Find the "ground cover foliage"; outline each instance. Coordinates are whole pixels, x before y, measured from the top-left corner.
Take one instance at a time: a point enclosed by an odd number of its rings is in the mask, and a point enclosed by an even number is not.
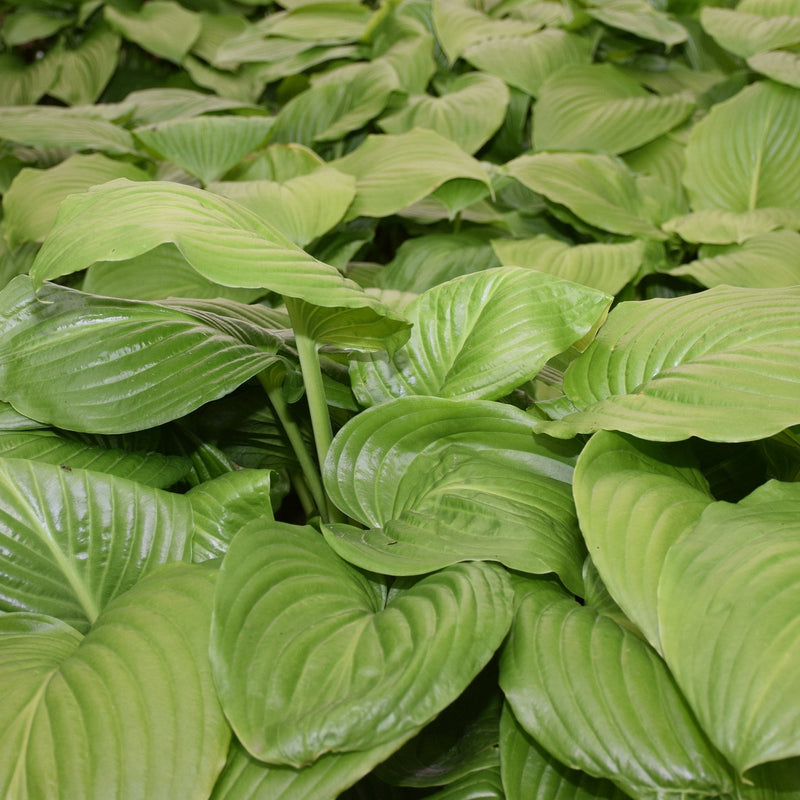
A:
[[[293,0],[274,6],[219,0],[12,0],[3,11],[0,61],[0,796],[14,800],[140,798],[237,800],[397,798],[556,800],[689,797],[792,800],[800,797],[800,6],[796,0],[742,0],[736,7],[691,0],[392,0],[381,5]]]

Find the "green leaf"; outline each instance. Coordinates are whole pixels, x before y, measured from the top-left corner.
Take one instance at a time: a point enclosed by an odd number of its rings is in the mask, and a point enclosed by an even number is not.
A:
[[[797,393],[800,380],[800,288],[774,290],[719,287],[691,296],[620,304],[611,314],[595,341],[568,369],[564,378],[564,391],[579,410],[557,422],[543,423],[542,431],[559,436],[611,428],[658,441],[673,441],[695,436],[715,441],[746,441],[766,437],[800,421]]]
[[[215,571],[187,565],[171,565],[145,579],[108,606],[85,638],[61,621],[35,614],[0,614],[0,730],[0,791],[4,796],[28,800],[45,797],[72,798],[146,797],[150,800],[207,797],[224,762],[230,735],[212,684],[207,653]]]
[[[797,254],[800,249],[800,234],[793,231],[780,230],[754,236],[740,245],[706,245],[700,248],[698,259],[671,270],[669,274],[691,277],[708,288],[723,284],[753,288],[776,288],[800,285],[800,265],[797,261]]]
[[[161,563],[185,559],[189,555],[191,511],[185,498],[105,474],[13,458],[0,460],[0,494],[3,508],[0,520],[2,591],[0,606],[3,611],[25,611],[54,616],[85,632],[109,601],[133,586],[142,576]]]
[[[198,562],[224,555],[231,540],[238,531],[253,519],[273,519],[270,497],[270,485],[273,474],[270,470],[242,469],[226,473],[212,480],[203,482],[189,490],[185,496],[190,502],[193,512],[192,560]]]
[[[89,469],[158,488],[170,487],[186,475],[190,466],[187,459],[152,451],[124,449],[120,447],[109,447],[83,440],[79,437],[55,430],[11,430],[5,429],[0,431],[0,455],[6,458],[28,459],[59,466],[65,469]]]
[[[257,326],[220,314],[193,314],[152,303],[104,298],[48,284],[36,295],[27,276],[19,276],[1,293],[0,395],[26,415],[62,428],[100,433],[117,433],[148,428],[182,416],[206,402],[224,395],[274,362],[279,339]],[[97,354],[87,361],[86,351]]]
[[[611,596],[627,615],[641,630],[655,649],[660,650],[657,602],[658,584],[666,554],[673,545],[692,528],[705,508],[714,501],[704,477],[695,464],[690,451],[684,446],[654,444],[608,431],[599,431],[589,442],[579,457],[574,478],[574,497],[580,523],[591,558]]]
[[[535,271],[514,267],[502,267],[461,277],[429,290],[407,307],[405,314],[413,326],[409,342],[391,357],[382,352],[351,361],[350,373],[354,392],[362,405],[372,405],[405,395],[422,395],[487,400],[498,399],[535,376],[550,358],[579,341],[604,318],[612,298],[593,290]]]
[[[467,153],[475,153],[498,129],[504,120],[509,100],[509,93],[505,84],[496,77],[480,73],[464,73],[453,80],[446,88],[446,92],[437,97],[424,94],[409,96],[399,110],[381,118],[378,124],[383,131],[392,134],[402,134],[416,127],[430,129],[455,142]]]
[[[476,67],[500,78],[508,84],[537,98],[543,82],[557,70],[570,65],[587,65],[591,63],[591,47],[589,41],[577,35],[555,28],[548,28],[525,36],[509,36],[487,39],[468,46],[464,53],[464,59]]]
[[[583,153],[539,153],[534,155],[523,155],[506,164],[503,171],[529,188],[568,208],[583,220],[602,229],[616,233],[658,239],[665,238],[648,217],[646,203],[633,174],[622,162],[606,155]]]
[[[123,11],[110,5],[105,5],[103,11],[106,21],[128,40],[134,42],[152,54],[179,64],[189,51],[201,33],[201,22],[199,16],[171,0],[150,0],[137,11]]]
[[[25,168],[20,171],[3,197],[4,222],[7,240],[12,248],[25,241],[42,241],[53,226],[59,206],[68,195],[84,191],[95,185],[119,178],[140,181],[148,180],[149,175],[131,164],[111,159],[98,153],[92,155],[75,154],[53,167],[44,170]]]
[[[155,124],[178,118],[189,118],[203,114],[249,108],[246,104],[233,100],[184,89],[166,87],[141,90],[132,92],[120,103],[108,106],[112,111],[116,108],[120,116],[130,119],[131,124],[136,125]]]
[[[421,293],[448,280],[484,269],[496,267],[500,264],[485,237],[470,233],[429,234],[407,239],[400,244],[393,260],[378,273],[378,286],[414,293]]]
[[[687,30],[668,15],[657,10],[645,0],[593,0],[586,8],[587,14],[605,24],[653,41],[659,42],[669,47],[685,42],[688,37]]]
[[[336,800],[342,792],[383,761],[399,746],[402,740],[397,740],[364,750],[344,753],[330,753],[322,756],[312,763],[298,769],[284,765],[268,764],[252,757],[238,742],[234,742],[226,765],[209,800],[310,800]]]
[[[51,50],[46,57],[56,59],[59,70],[58,78],[48,90],[49,94],[70,105],[95,102],[111,78],[117,66],[121,41],[120,36],[105,25],[99,25],[84,38],[75,49],[64,48]]]
[[[533,238],[517,239],[492,239],[491,246],[501,262],[506,265],[516,265],[542,272],[613,295],[617,293],[636,276],[652,249],[647,242],[641,240],[613,243],[596,243],[573,245],[542,235]]]
[[[360,147],[349,155],[331,162],[331,166],[356,178],[356,196],[347,215],[348,219],[363,216],[383,217],[394,213],[429,194],[447,181],[457,178],[469,178],[489,186],[488,175],[478,161],[470,157],[454,143],[432,131],[416,129],[400,135],[370,135]]]
[[[749,13],[741,9],[704,7],[701,12],[700,19],[703,28],[725,49],[745,59],[766,51],[788,48],[800,44],[800,16],[785,14],[767,16],[757,13]]]
[[[360,128],[379,115],[384,110],[392,92],[400,88],[395,71],[387,63],[377,61],[370,63],[359,63],[343,67],[318,79],[311,87],[286,103],[276,117],[272,140],[283,143],[290,142],[311,145],[315,142],[334,141],[352,131]]]
[[[26,8],[21,6],[8,13],[4,20],[2,31],[2,38],[6,45],[12,47],[25,44],[34,40],[48,38],[64,28],[70,26],[73,21],[69,16],[50,13],[45,9]]]
[[[687,118],[694,108],[694,101],[688,93],[660,97],[647,91],[612,64],[566,66],[550,76],[541,87],[534,111],[533,142],[536,150],[587,150],[609,154],[617,154],[637,148],[669,131]]]
[[[270,180],[248,180],[211,183],[208,187],[209,191],[232,199],[251,210],[298,245],[303,246],[330,230],[343,218],[355,195],[355,178],[325,165],[309,173],[291,177],[282,182]]]
[[[0,70],[4,78],[0,84],[0,106],[16,106],[34,104],[40,100],[57,78],[58,72],[58,66],[53,59],[41,59],[28,64],[15,53],[0,53]],[[0,136],[4,135],[0,128]]]
[[[519,606],[511,632],[500,659],[500,684],[514,713],[524,729],[564,765],[610,780],[633,798],[656,798],[671,794],[724,794],[733,788],[728,766],[707,740],[672,679],[666,665],[646,643],[612,619],[580,605],[555,584],[543,581],[531,581]]]
[[[771,207],[753,209],[749,211],[736,212],[719,209],[707,209],[666,221],[661,228],[668,233],[676,233],[688,242],[704,243],[725,245],[735,243],[742,244],[750,238],[782,228],[800,230],[800,208]]]
[[[252,212],[231,201],[196,188],[167,182],[149,182],[138,184],[120,179],[69,199],[62,206],[55,225],[38,255],[30,274],[38,287],[44,280],[76,272],[98,261],[118,261],[132,258],[167,242],[174,243],[186,259],[202,276],[223,285],[247,288],[263,287],[286,296],[301,298],[313,304],[329,307],[372,309],[376,317],[391,316],[381,303],[368,296],[353,282],[343,278],[338,270],[314,259]],[[405,323],[395,319],[395,329],[404,329]]]
[[[339,559],[313,529],[256,522],[243,529],[232,542],[223,564],[215,600],[211,655],[218,690],[229,721],[249,751],[260,758],[299,767],[327,753],[367,750],[417,731],[459,695],[496,650],[510,625],[512,591],[504,570],[487,564],[456,565],[398,590],[385,599],[363,575]],[[415,646],[424,638],[426,648]]]
[[[373,13],[370,9],[353,2],[343,2],[334,0],[326,2],[316,2],[290,9],[284,14],[275,15],[269,27],[270,35],[305,41],[314,40],[327,42],[338,41],[345,42],[360,40]]]
[[[747,61],[749,67],[771,79],[785,84],[796,89],[800,89],[800,55],[794,52],[786,51],[772,51],[751,56]]]
[[[434,0],[433,5],[433,25],[437,39],[449,62],[454,62],[472,44],[486,40],[514,36],[523,36],[535,32],[541,27],[541,23],[512,19],[495,20],[475,8],[463,0]]]
[[[800,722],[795,708],[800,687],[795,665],[800,653],[800,525],[800,485],[770,482],[737,505],[717,502],[705,510],[694,530],[672,548],[666,556],[659,589],[659,617],[664,655],[695,713],[717,747],[741,773],[760,763],[799,755]]]
[[[465,560],[497,560],[512,568],[535,573],[555,572],[576,591],[582,590],[581,568],[584,550],[575,522],[570,483],[574,448],[558,448],[556,441],[534,436],[535,423],[528,416],[510,406],[481,401],[466,401],[424,397],[405,397],[367,410],[346,424],[336,436],[322,471],[331,500],[347,515],[372,528],[368,532],[348,526],[328,526],[325,530],[326,540],[342,556],[364,568],[393,575],[419,574]]]
[[[70,109],[48,106],[0,107],[0,139],[27,145],[45,147],[62,147],[74,150],[98,150],[112,154],[137,153],[131,133],[90,113],[77,113]]]
[[[500,746],[502,778],[506,800],[627,800],[627,796],[614,786],[610,781],[594,778],[578,770],[571,769],[560,763],[529,736],[516,720],[506,703],[500,721]]]
[[[694,210],[719,209],[741,212],[772,207],[790,208],[796,214],[800,206],[800,151],[795,145],[794,133],[800,126],[800,91],[770,82],[758,82],[744,89],[729,100],[715,105],[704,119],[694,126],[686,148],[686,169],[684,181]]]
[[[264,295],[266,290],[230,287],[215,283],[205,278],[190,265],[175,245],[169,243],[159,246],[141,255],[122,262],[104,261],[93,263],[86,272],[83,283],[84,291],[94,294],[136,300],[162,300],[168,298],[224,298],[244,303],[250,303]]]
[[[197,176],[205,184],[217,179],[263,144],[268,136],[274,121],[271,117],[245,117],[231,116],[206,116],[174,120],[138,128],[132,132],[135,138],[159,158],[172,162],[193,175]]]

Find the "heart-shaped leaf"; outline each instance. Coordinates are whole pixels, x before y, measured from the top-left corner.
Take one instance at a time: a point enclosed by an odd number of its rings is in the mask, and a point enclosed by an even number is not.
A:
[[[721,209],[739,212],[771,207],[800,208],[800,149],[793,134],[800,126],[800,93],[792,88],[766,81],[753,84],[726,101],[715,105],[704,119],[693,127],[686,149],[686,169],[684,180],[694,210]]]
[[[380,119],[379,125],[386,133],[400,134],[417,127],[430,129],[455,142],[467,153],[474,153],[497,131],[504,119],[509,100],[509,92],[505,84],[497,78],[481,73],[465,73],[457,77],[446,87],[447,92],[438,97],[424,94],[409,97],[401,108]]]
[[[696,523],[704,509],[714,500],[688,448],[677,445],[658,445],[607,431],[599,431],[590,441],[579,457],[574,478],[574,496],[582,531],[592,560],[610,593],[629,618],[638,625],[654,648],[661,649],[658,627],[657,592],[665,555],[672,545]]]
[[[17,277],[0,295],[0,329],[3,335],[0,350],[0,395],[27,416],[71,430],[99,433],[118,433],[149,428],[178,417],[227,393],[277,360],[278,339],[267,331],[233,314],[200,313],[151,303],[103,298],[47,283],[36,296],[26,275]],[[97,351],[97,341],[102,341],[101,355],[87,363],[85,349]]]
[[[383,596],[362,574],[342,561],[313,529],[274,523],[253,522],[235,537],[223,562],[215,603],[211,652],[216,682],[227,716],[247,750],[263,760],[300,767],[327,753],[366,750],[419,730],[464,690],[498,647],[510,624],[512,591],[505,571],[492,564],[459,564]]]
[[[400,135],[369,136],[359,148],[348,155],[331,162],[331,166],[342,172],[353,175],[356,180],[356,196],[348,212],[348,220],[360,216],[384,217],[396,212],[429,194],[446,182],[458,178],[468,178],[490,187],[488,176],[481,164],[467,154],[453,142],[432,131],[421,129],[416,129]]]
[[[660,441],[674,441],[696,436],[713,441],[746,441],[770,436],[800,421],[800,406],[797,401],[800,379],[800,289],[795,287],[777,290],[720,287],[685,297],[619,304],[591,346],[571,364],[564,377],[564,392],[579,410],[542,427],[549,434],[560,436],[603,429],[613,429]]]
[[[384,352],[351,361],[350,374],[354,392],[362,405],[371,405],[406,395],[422,395],[492,400],[504,396],[537,374],[549,359],[579,341],[602,320],[611,300],[606,295],[543,273],[516,267],[503,267],[461,277],[429,290],[406,308],[405,315],[413,325],[411,337],[405,346],[390,357]]]
[[[217,179],[264,143],[273,125],[273,118],[260,116],[246,117],[229,115],[225,116],[206,116],[175,120],[138,128],[133,131],[134,137],[158,157],[176,164],[191,174],[199,177],[204,184]]]
[[[426,397],[406,397],[366,410],[344,426],[336,436],[322,471],[330,498],[346,514],[373,529],[366,532],[349,526],[328,526],[325,538],[342,556],[367,569],[398,575],[421,574],[464,560],[497,560],[512,568],[535,573],[555,571],[571,587],[579,593],[584,549],[575,521],[570,484],[575,447],[560,448],[554,440],[534,435],[536,425],[531,418],[511,406],[479,401],[463,401]]]
[[[188,501],[184,497],[104,474],[17,459],[0,459],[0,496],[3,510],[0,514],[0,574],[2,578],[0,609],[4,611],[27,611],[56,617],[79,629],[85,631],[112,598],[124,592],[160,563],[187,559],[190,553],[192,514]]]
[[[702,732],[663,661],[643,640],[608,617],[578,604],[553,582],[531,581],[517,611],[512,630],[501,657],[500,682],[516,718],[527,731],[563,764],[609,780],[633,797],[654,798],[670,793],[724,794],[732,789],[733,781],[727,765]]]
[[[194,565],[169,565],[142,581],[108,606],[85,637],[64,623],[44,615],[21,613],[0,616],[0,795],[20,800],[131,797],[165,800],[208,797],[224,761],[231,734],[214,691],[207,653],[215,571]]]
[[[549,77],[541,87],[534,111],[533,143],[537,150],[587,150],[609,154],[617,154],[637,148],[671,130],[690,115],[694,107],[692,96],[676,94],[660,97],[646,90],[615,66],[608,64],[566,66]]]
[[[800,652],[800,485],[770,482],[737,505],[717,502],[705,510],[694,530],[667,553],[659,588],[659,618],[663,651],[672,672],[711,739],[741,773],[761,763],[800,755],[800,725],[796,699],[800,690],[800,678],[795,668]]]

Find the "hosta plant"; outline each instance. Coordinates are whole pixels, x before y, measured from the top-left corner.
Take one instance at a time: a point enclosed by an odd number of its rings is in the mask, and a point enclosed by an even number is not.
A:
[[[0,54],[0,797],[12,799],[387,800],[800,799],[800,164],[800,5],[752,0],[722,8],[700,2],[388,0],[384,4],[286,1],[277,6],[203,0],[79,3],[33,0],[3,10]]]

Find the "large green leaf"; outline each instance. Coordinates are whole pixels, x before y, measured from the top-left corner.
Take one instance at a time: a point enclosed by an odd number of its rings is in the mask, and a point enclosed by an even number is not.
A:
[[[561,764],[534,740],[527,733],[518,723],[506,704],[500,720],[500,750],[502,777],[506,800],[626,800],[627,796],[609,781],[595,778]]]
[[[516,718],[527,732],[564,765],[610,780],[632,797],[654,799],[673,794],[724,794],[733,788],[729,769],[699,727],[663,661],[645,642],[610,618],[576,603],[563,589],[547,581],[531,582],[518,608],[512,630],[501,656],[500,682]]]
[[[173,0],[150,0],[138,10],[123,11],[111,5],[104,6],[104,15],[109,24],[118,31],[127,39],[137,44],[154,55],[179,64],[200,34],[201,26],[199,15],[188,10]]]
[[[47,93],[70,105],[95,102],[111,78],[117,66],[121,40],[119,35],[104,25],[99,25],[84,38],[75,49],[60,48],[50,51],[46,57],[52,58],[57,62],[59,71],[57,79],[49,89]]]
[[[630,32],[640,37],[660,42],[670,48],[687,40],[688,36],[687,30],[679,23],[644,0],[592,0],[587,6],[587,14],[609,26]]]
[[[667,553],[659,589],[659,615],[663,652],[676,679],[711,739],[741,773],[758,764],[800,755],[800,718],[797,713],[800,678],[795,668],[800,652],[800,485],[771,482],[757,490],[738,505],[717,503],[706,509],[694,530]]]
[[[0,139],[27,145],[46,147],[62,147],[74,150],[97,150],[112,154],[136,153],[135,142],[129,132],[91,113],[77,113],[70,109],[48,106],[19,106],[0,108]]]
[[[369,136],[359,148],[347,156],[333,161],[331,165],[342,172],[353,175],[356,180],[356,196],[347,215],[349,219],[359,216],[383,217],[394,213],[429,194],[447,181],[457,178],[469,178],[489,186],[488,176],[481,164],[469,156],[454,143],[432,131],[415,129],[407,133],[397,135]]]
[[[794,133],[800,126],[800,91],[767,81],[751,85],[728,100],[713,107],[707,116],[693,128],[686,150],[686,169],[684,180],[694,210],[718,208],[738,212],[770,207],[800,208],[800,149],[796,145]]]
[[[105,474],[13,458],[0,460],[0,525],[2,588],[0,603],[3,611],[26,611],[54,616],[85,632],[112,598],[126,591],[157,564],[188,558],[190,544],[191,510],[185,498]]]
[[[591,47],[589,41],[575,34],[555,28],[549,28],[526,36],[508,36],[487,39],[468,46],[463,57],[472,65],[500,78],[508,84],[536,97],[543,83],[551,74],[568,65],[588,65],[591,61]]]
[[[186,119],[180,119],[138,128],[133,131],[134,137],[159,158],[172,162],[193,175],[199,177],[204,184],[217,179],[264,143],[273,125],[273,118],[256,116],[248,117],[230,115],[226,116],[203,116]]]
[[[405,309],[406,318],[414,325],[408,343],[390,357],[385,353],[370,354],[352,361],[350,372],[354,392],[362,405],[372,405],[405,395],[419,395],[490,400],[500,398],[536,375],[550,358],[579,341],[603,319],[612,298],[599,292],[538,272],[516,267],[502,267],[460,277],[429,290]]]
[[[651,250],[646,241],[638,240],[614,243],[594,243],[574,245],[543,235],[531,238],[517,239],[493,239],[491,245],[501,262],[506,265],[517,265],[542,272],[614,295],[618,292],[637,275]]]
[[[44,430],[5,430],[0,430],[0,455],[6,458],[28,459],[59,466],[65,469],[88,469],[127,479],[158,488],[170,487],[186,475],[190,467],[188,460],[180,456],[168,455],[159,452],[108,446],[52,429]]]
[[[240,529],[253,519],[272,520],[273,516],[270,498],[270,484],[274,473],[269,470],[240,469],[199,484],[187,492],[185,497],[190,501],[193,513],[192,559],[197,562],[224,555],[231,540]]]
[[[97,261],[119,261],[129,259],[169,242],[174,243],[190,264],[203,276],[222,285],[250,288],[261,287],[320,306],[371,309],[379,327],[383,327],[382,317],[391,316],[380,302],[368,296],[354,283],[342,277],[338,270],[314,259],[251,211],[231,201],[196,188],[167,182],[148,182],[139,184],[118,180],[70,199],[63,204],[55,225],[30,271],[37,287],[42,281],[80,270]],[[403,329],[406,323],[396,320],[393,327]]]
[[[658,445],[607,431],[601,431],[592,438],[579,457],[574,478],[574,496],[581,527],[592,560],[614,600],[647,637],[652,646],[660,650],[657,603],[658,584],[665,555],[673,544],[690,530],[706,507],[714,500],[704,479],[687,448],[677,445]]]
[[[349,526],[330,526],[325,529],[326,540],[344,557],[364,568],[389,574],[419,574],[465,560],[497,560],[512,568],[535,573],[555,571],[576,592],[582,591],[581,567],[584,551],[576,525],[570,485],[574,448],[559,449],[553,440],[534,436],[534,421],[513,407],[482,401],[465,401],[426,397],[405,397],[362,412],[336,435],[323,470],[326,487],[334,503],[349,516],[372,528],[368,532]]]
[[[692,96],[677,94],[661,97],[647,91],[612,64],[566,66],[549,77],[540,88],[538,100],[534,108],[533,144],[537,150],[587,150],[610,154],[617,154],[637,148],[669,131],[688,117],[694,108]]]
[[[455,142],[467,153],[474,153],[496,132],[504,120],[509,100],[509,93],[505,84],[497,78],[481,73],[465,73],[454,79],[446,88],[446,92],[437,98],[426,94],[409,96],[399,109],[381,118],[379,125],[386,133],[400,134],[417,127],[430,129]]]
[[[228,197],[249,208],[298,245],[303,246],[330,230],[343,218],[355,195],[355,178],[327,166],[321,166],[310,172],[290,177],[283,181],[271,180],[242,180],[213,183],[208,186],[209,191]]]
[[[344,67],[316,81],[314,85],[285,104],[276,117],[272,139],[277,142],[294,142],[311,146],[314,142],[335,140],[352,131],[360,128],[383,111],[392,92],[399,88],[398,80],[395,72],[386,62],[377,61],[370,63],[359,63]]]
[[[796,89],[800,89],[800,56],[797,52],[780,50],[762,53],[752,56],[747,60],[748,65],[754,70],[775,81],[783,83]]]
[[[661,226],[664,231],[677,234],[688,242],[716,244],[722,245],[735,243],[742,244],[750,238],[784,228],[800,231],[800,208],[768,207],[739,212],[720,209],[706,209],[669,220]]]
[[[698,259],[670,270],[670,274],[691,277],[709,288],[723,284],[755,288],[774,288],[794,286],[800,284],[800,264],[797,259],[797,254],[800,250],[800,232],[779,230],[754,236],[740,245],[704,246],[699,249]]]
[[[40,100],[57,78],[58,74],[58,67],[53,59],[44,59],[36,60],[30,64],[14,53],[5,52],[0,54],[0,69],[3,75],[3,80],[0,84],[0,106],[16,106],[33,104]]]
[[[384,288],[419,293],[459,276],[500,265],[485,237],[470,233],[429,234],[407,239],[399,246],[392,261],[380,270],[377,277],[378,285]]]
[[[395,586],[390,597],[333,553],[314,529],[254,521],[235,537],[223,562],[215,599],[211,653],[217,687],[227,716],[248,750],[259,758],[299,767],[327,753],[367,750],[416,731],[454,700],[495,652],[510,625],[512,593],[506,573],[498,566],[483,564],[456,565],[405,587]]]
[[[25,241],[42,241],[53,226],[60,203],[69,195],[84,191],[95,185],[119,178],[141,181],[148,180],[148,174],[131,164],[114,160],[98,153],[91,155],[74,154],[54,167],[44,170],[25,168],[20,171],[3,197],[4,222],[7,239],[12,248]]]
[[[623,431],[648,439],[673,441],[695,436],[715,441],[745,441],[767,437],[800,422],[800,406],[797,401],[800,375],[800,287],[775,290],[719,287],[692,296],[620,304],[611,314],[594,343],[566,370],[563,388],[578,411],[542,428],[551,435],[564,436],[606,428]]]
[[[207,797],[225,760],[230,734],[213,687],[207,653],[215,571],[196,566],[171,565],[146,578],[107,607],[85,637],[61,621],[38,614],[19,613],[0,615],[0,794],[20,800],[39,800],[43,798],[103,800],[110,797],[201,800]]]
[[[27,416],[67,429],[103,433],[117,433],[148,428],[179,417],[207,402],[227,393],[274,362],[279,340],[268,332],[232,314],[200,314],[153,303],[104,298],[48,284],[36,295],[27,276],[19,276],[0,294],[0,329],[3,333],[0,349],[0,396]],[[87,360],[87,351],[96,355]]]
[[[524,36],[535,32],[541,27],[540,23],[514,19],[493,19],[464,0],[435,0],[432,5],[433,14],[432,18],[434,28],[438,41],[448,60],[452,63],[471,45],[485,40],[515,36]]]
[[[661,239],[666,238],[655,226],[648,215],[646,202],[638,186],[634,174],[620,161],[603,154],[575,153],[540,153],[520,156],[504,166],[504,172],[534,191],[541,193],[554,202],[567,207],[579,217],[592,225],[615,233]]]
[[[706,7],[701,10],[700,18],[702,26],[721,46],[744,59],[766,51],[788,48],[800,44],[800,15],[787,13],[771,15],[747,12],[742,7],[738,9]]]

